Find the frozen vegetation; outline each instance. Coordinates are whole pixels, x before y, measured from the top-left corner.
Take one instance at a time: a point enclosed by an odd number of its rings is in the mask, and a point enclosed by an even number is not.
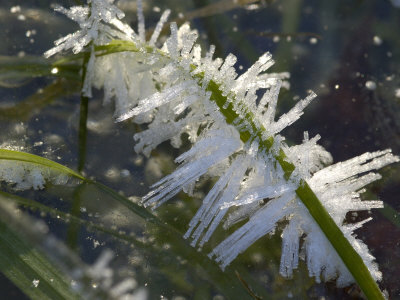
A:
[[[382,276],[367,247],[353,232],[370,219],[353,224],[345,223],[346,213],[382,207],[383,203],[377,200],[360,200],[366,185],[381,178],[375,171],[400,159],[388,150],[372,152],[332,165],[333,160],[330,154],[318,144],[319,136],[310,138],[306,131],[302,144],[289,147],[280,132],[300,118],[304,110],[316,96],[313,92],[295,104],[293,108],[276,119],[276,111],[280,88],[288,88],[288,73],[266,73],[273,64],[271,54],[265,53],[245,72],[239,76],[234,66],[238,59],[231,53],[224,59],[214,57],[213,45],[205,54],[196,42],[199,33],[185,24],[179,27],[174,23],[170,23],[170,35],[161,45],[157,40],[170,12],[163,13],[149,41],[145,40],[145,28],[141,1],[138,1],[138,33],[121,21],[124,14],[109,0],[91,0],[87,6],[78,6],[67,9],[60,7],[55,9],[78,23],[80,27],[78,31],[56,41],[56,46],[45,53],[46,58],[71,48],[75,54],[90,48],[83,91],[89,98],[93,87],[104,89],[104,102],[115,100],[115,115],[118,122],[129,119],[139,124],[148,124],[147,129],[135,135],[135,150],[149,156],[152,150],[164,141],[169,140],[174,147],[181,147],[181,133],[186,133],[193,144],[192,148],[175,159],[179,168],[152,186],[152,191],[143,197],[143,205],[155,208],[172,198],[181,191],[191,194],[201,176],[218,176],[218,180],[205,197],[201,206],[190,222],[185,237],[191,240],[192,245],[201,247],[209,240],[216,228],[222,224],[226,227],[243,220],[248,221],[214,248],[210,254],[223,268],[261,237],[273,233],[279,221],[283,224],[280,272],[282,276],[291,277],[301,258],[306,261],[310,275],[318,281],[336,279],[338,286],[346,286],[355,280],[295,191],[307,182],[330,215],[367,266],[373,278],[379,282]],[[96,50],[115,40],[121,40],[116,45],[124,46],[123,41],[136,45],[134,50],[96,56]],[[286,160],[296,167],[289,175],[276,160],[283,150]],[[220,98],[216,99],[215,90],[219,91]],[[41,187],[41,183],[34,182],[33,186]]]
[[[32,188],[36,190],[39,189],[43,189],[45,184],[50,182],[54,184],[62,185],[67,183],[69,178],[68,176],[50,168],[48,168],[30,163],[24,162],[19,162],[8,160],[0,159],[0,181],[4,181],[14,186],[14,189],[19,190],[24,190]]]

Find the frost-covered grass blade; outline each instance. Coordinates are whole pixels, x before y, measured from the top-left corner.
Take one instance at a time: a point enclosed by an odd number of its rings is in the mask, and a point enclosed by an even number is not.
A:
[[[195,44],[198,34],[186,24],[179,27],[173,21],[170,25],[171,34],[159,48],[157,38],[170,12],[164,13],[150,42],[146,41],[142,1],[138,1],[138,33],[122,22],[123,13],[116,8],[111,1],[97,0],[88,5],[68,10],[63,8],[57,9],[79,24],[81,29],[56,41],[55,47],[46,52],[46,57],[70,49],[75,53],[86,51],[89,56],[82,92],[89,97],[93,87],[104,89],[104,102],[115,100],[117,121],[131,119],[138,124],[147,123],[149,128],[134,136],[138,143],[135,149],[147,155],[162,142],[169,139],[177,149],[182,145],[181,136],[185,132],[194,146],[176,159],[180,165],[176,171],[152,186],[153,190],[143,198],[143,204],[158,207],[181,191],[192,193],[199,178],[206,176],[218,176],[219,180],[204,199],[201,207],[191,222],[185,237],[193,239],[192,244],[204,244],[227,214],[227,223],[248,219],[247,223],[241,227],[211,252],[224,267],[259,238],[273,231],[280,220],[289,221],[284,231],[280,271],[283,276],[289,277],[298,265],[299,251],[304,251],[310,275],[318,281],[336,279],[338,287],[347,285],[356,280],[368,298],[383,298],[376,281],[382,277],[365,244],[355,238],[353,231],[364,223],[345,225],[344,220],[347,211],[367,210],[381,206],[380,201],[361,201],[360,196],[365,185],[380,178],[373,171],[400,160],[390,150],[365,154],[348,161],[325,167],[333,161],[330,154],[316,143],[320,136],[309,139],[307,132],[301,145],[289,147],[280,132],[297,121],[316,95],[312,92],[275,121],[280,88],[289,88],[287,73],[267,73],[274,62],[270,53],[263,54],[249,69],[239,76],[234,67],[237,59],[232,53],[226,59],[214,58],[215,47],[211,46],[203,56],[200,47]],[[304,235],[303,250],[298,240]],[[231,208],[239,207],[230,217]],[[114,43],[113,39],[123,40]]]

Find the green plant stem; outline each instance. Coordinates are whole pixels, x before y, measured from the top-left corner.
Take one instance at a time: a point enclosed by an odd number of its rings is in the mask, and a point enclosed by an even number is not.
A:
[[[78,134],[78,172],[82,174],[85,164],[86,160],[87,144],[87,126],[88,110],[89,98],[87,97],[81,91],[80,112]],[[77,248],[77,243],[79,235],[80,224],[77,222],[71,222],[68,227],[67,232],[67,243],[70,248],[76,250]],[[81,198],[80,193],[80,189],[79,187],[74,195],[71,210],[71,214],[75,217],[79,218],[80,214]],[[87,71],[87,65],[90,58],[90,53],[85,53],[83,61],[81,84],[83,88],[83,86]]]
[[[84,168],[85,163],[86,159],[86,152],[87,132],[87,128],[88,108],[89,98],[82,93],[81,91],[80,114],[79,124],[78,141],[78,172],[81,173]],[[87,65],[90,58],[90,53],[85,53],[83,63],[82,74],[82,78],[81,82],[83,86],[87,71]]]
[[[73,250],[78,250],[78,246],[79,230],[81,226],[80,222],[75,221],[80,218],[81,213],[82,195],[81,197],[82,190],[82,186],[78,186],[75,190],[73,196],[72,206],[70,212],[71,216],[74,216],[72,217],[67,229],[66,242],[66,243],[69,248]]]
[[[88,97],[82,96],[81,95],[80,112],[79,128],[78,137],[78,172],[82,172],[83,171],[86,159],[87,137],[87,128],[88,106]]]
[[[301,180],[299,186],[296,191],[298,197],[306,207],[312,217],[321,229],[340,257],[368,299],[385,299],[379,288],[362,259],[352,246],[338,226],[334,221],[310,187],[306,181]],[[224,105],[228,99],[223,95],[219,84],[211,79],[206,89],[211,92],[210,100],[215,102],[229,125],[239,116],[234,110],[231,103],[225,109]],[[139,49],[132,42],[122,41],[112,41],[109,45],[94,47],[97,52],[98,56],[119,52],[129,51],[134,52],[145,51],[149,53],[158,53],[167,58],[169,56],[158,49],[147,47],[143,49]],[[244,117],[245,120],[252,128],[261,142],[259,151],[269,152],[274,142],[273,136],[266,139],[261,138],[266,130],[262,126],[258,127],[254,121],[254,115],[249,111]],[[288,161],[284,152],[281,148],[275,157],[284,171],[287,181],[296,167]],[[238,128],[241,140],[246,143],[250,138],[255,138],[248,130]],[[193,77],[200,83],[205,75],[200,73],[195,75],[188,73],[188,75]],[[194,69],[197,67],[193,65],[190,68]]]

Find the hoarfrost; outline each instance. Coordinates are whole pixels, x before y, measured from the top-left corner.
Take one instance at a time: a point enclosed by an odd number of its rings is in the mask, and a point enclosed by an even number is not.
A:
[[[59,185],[67,184],[69,177],[62,173],[56,171],[50,168],[45,167],[34,164],[33,163],[19,162],[8,160],[0,159],[0,181],[4,181],[14,186],[14,189],[19,190],[24,190],[32,188],[36,190],[43,189],[45,184],[48,182]]]

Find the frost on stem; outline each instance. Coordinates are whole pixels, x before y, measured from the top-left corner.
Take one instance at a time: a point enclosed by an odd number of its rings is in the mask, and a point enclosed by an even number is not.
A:
[[[299,252],[304,254],[302,258],[307,262],[310,276],[315,276],[318,282],[321,278],[326,281],[337,278],[337,286],[345,286],[355,281],[319,227],[295,193],[295,187],[287,187],[285,193],[275,193],[280,189],[275,186],[272,192],[263,194],[258,190],[252,190],[240,198],[242,214],[246,212],[244,207],[264,198],[272,199],[265,203],[257,203],[259,208],[255,213],[249,216],[249,221],[225,240],[212,251],[211,256],[215,256],[217,261],[224,267],[261,237],[270,233],[276,228],[278,221],[285,220],[289,223],[284,229],[282,235],[282,251],[280,271],[281,275],[288,277],[292,276],[293,270],[298,266]],[[308,181],[311,187],[336,223],[364,261],[375,280],[381,280],[381,275],[373,257],[364,243],[355,237],[354,230],[371,219],[365,220],[357,224],[345,225],[344,223],[347,212],[354,211],[369,210],[373,208],[382,208],[384,204],[380,201],[361,201],[360,194],[365,191],[364,186],[380,178],[380,175],[370,171],[376,170],[394,162],[398,162],[399,158],[393,155],[390,150],[362,154],[357,157],[322,169],[313,174]],[[304,151],[304,147],[295,146],[287,153],[301,161],[309,160],[310,169],[317,169],[321,158],[327,155],[316,148],[307,146],[310,152]],[[228,219],[227,227],[231,225],[241,218],[241,214],[235,214],[234,218]],[[300,249],[300,238],[305,234],[303,249]],[[252,199],[244,202],[243,199]],[[265,191],[270,190],[266,186]],[[232,202],[231,207],[236,203]]]
[[[317,143],[319,136],[311,138],[305,133],[303,144],[289,147],[280,134],[282,130],[296,121],[316,95],[312,93],[276,120],[277,104],[281,87],[288,88],[288,73],[266,73],[274,63],[270,53],[265,53],[245,72],[239,76],[234,66],[238,59],[231,53],[225,59],[213,58],[214,45],[202,56],[201,47],[195,43],[198,35],[187,23],[179,27],[174,22],[170,26],[171,35],[160,46],[156,41],[170,12],[163,13],[149,42],[145,41],[142,3],[138,0],[138,35],[120,20],[121,14],[111,2],[104,0],[91,0],[89,7],[76,7],[69,10],[60,10],[82,26],[79,31],[56,42],[56,47],[45,53],[49,56],[61,50],[72,48],[74,52],[80,52],[91,40],[96,44],[105,44],[114,38],[132,42],[138,50],[96,57],[88,66],[88,75],[93,86],[104,89],[105,101],[115,99],[117,121],[131,119],[135,122],[148,124],[147,129],[135,135],[135,150],[148,156],[156,146],[169,139],[174,147],[180,147],[182,133],[186,133],[193,144],[192,148],[175,159],[179,166],[174,172],[153,185],[153,190],[143,198],[143,204],[155,208],[172,198],[181,190],[190,193],[199,178],[212,174],[218,168],[219,179],[203,200],[202,205],[189,224],[185,237],[192,240],[192,245],[204,246],[221,222],[226,227],[243,220],[248,221],[217,246],[210,254],[224,267],[261,237],[274,232],[278,222],[286,221],[282,234],[282,251],[280,273],[286,277],[291,277],[300,257],[307,262],[310,275],[319,280],[337,279],[338,285],[343,286],[354,282],[353,278],[315,221],[296,194],[300,182],[307,182],[343,233],[362,258],[375,280],[380,280],[381,274],[366,246],[355,237],[354,230],[370,219],[356,224],[346,225],[344,219],[347,212],[372,209],[383,206],[380,201],[362,201],[360,197],[364,186],[381,177],[373,171],[400,160],[390,150],[367,153],[344,162],[325,167],[332,163],[332,156]],[[286,160],[295,167],[289,179],[277,159],[283,150]]]
[[[45,52],[45,57],[49,57],[62,51],[72,49],[72,52],[76,54],[83,51],[85,47],[91,42],[97,45],[107,43],[114,38],[120,38],[134,41],[137,37],[133,30],[126,24],[119,20],[124,17],[124,13],[113,4],[113,0],[94,0],[89,2],[89,6],[74,6],[69,9],[67,9],[61,6],[56,6],[54,10],[64,14],[69,18],[79,24],[80,28],[77,32],[70,34],[55,41],[55,47]]]
[[[50,182],[54,184],[62,185],[67,183],[69,178],[68,176],[50,168],[37,165],[32,163],[28,163],[24,162],[7,160],[0,159],[0,181],[4,181],[14,186],[14,189],[19,190],[24,190],[32,188],[36,190],[39,189],[43,189],[46,182]]]

